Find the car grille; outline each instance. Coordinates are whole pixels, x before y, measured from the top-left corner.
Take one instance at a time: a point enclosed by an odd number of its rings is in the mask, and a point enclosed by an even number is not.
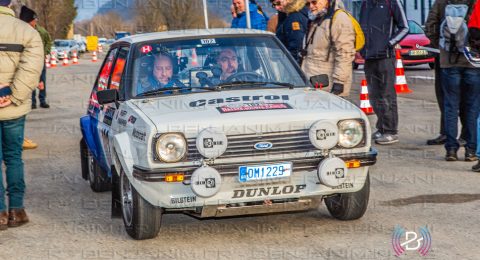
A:
[[[255,134],[231,135],[227,136],[228,142],[228,146],[226,152],[218,158],[232,158],[237,157],[258,156],[280,154],[303,152],[318,150],[311,143],[309,137],[309,130],[305,129],[306,130],[301,130]],[[188,160],[194,160],[202,158],[196,147],[196,138],[191,138],[187,140],[188,144]],[[269,142],[273,144],[272,148],[265,150],[258,150],[254,148],[254,145],[259,142]]]

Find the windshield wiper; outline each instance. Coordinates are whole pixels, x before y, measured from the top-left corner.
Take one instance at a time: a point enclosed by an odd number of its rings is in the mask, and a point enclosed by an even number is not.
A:
[[[287,87],[291,89],[292,89],[296,86],[290,83],[280,82],[267,82],[247,81],[236,81],[234,82],[225,82],[220,84],[215,87],[218,89],[220,89],[228,87],[233,87],[249,85],[252,86],[257,86],[261,85],[262,86],[270,84],[273,85],[277,85]]]
[[[175,87],[173,88],[166,88],[156,89],[148,91],[142,93],[137,95],[139,97],[151,96],[154,95],[162,93],[169,91],[182,90],[190,90],[193,88],[189,87]]]

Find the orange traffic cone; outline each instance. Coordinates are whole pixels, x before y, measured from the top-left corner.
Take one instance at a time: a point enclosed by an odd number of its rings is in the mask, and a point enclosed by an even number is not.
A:
[[[192,63],[191,61],[192,66],[198,66],[198,58],[196,52],[196,50],[194,49],[192,49]]]
[[[400,49],[396,49],[396,78],[395,87],[396,93],[412,93],[413,91],[408,88],[408,85],[406,79],[400,52]]]
[[[45,55],[45,66],[46,68],[50,68],[51,67],[49,55]]]
[[[57,67],[57,63],[56,56],[57,55],[56,52],[53,52],[51,56],[51,68],[53,68]]]
[[[97,61],[97,55],[95,50],[92,55],[92,60],[90,61],[95,62]]]
[[[366,115],[374,114],[373,108],[370,103],[369,99],[367,82],[366,79],[363,79],[361,83],[360,102],[360,108]]]
[[[62,65],[64,66],[68,66],[69,64],[68,55],[64,50],[64,53],[63,63]]]
[[[72,57],[72,64],[77,64],[79,63],[78,60],[77,52],[75,52],[77,51],[73,52]]]

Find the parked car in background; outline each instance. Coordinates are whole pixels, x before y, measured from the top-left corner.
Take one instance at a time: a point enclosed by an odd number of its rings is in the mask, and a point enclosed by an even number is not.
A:
[[[115,42],[115,39],[107,39],[103,44],[103,48],[105,49],[109,49],[111,45]]]
[[[57,54],[57,59],[63,59],[65,54],[66,54],[68,58],[72,57],[73,52],[77,52],[78,56],[80,53],[80,47],[78,43],[76,41],[72,40],[55,40],[54,43],[54,50]]]
[[[422,46],[427,47],[430,45],[430,41],[426,36],[424,31],[419,24],[412,20],[408,20],[409,30],[408,34],[400,43],[400,51],[402,58],[404,66],[415,65],[428,64],[432,70],[434,67],[434,54],[424,50],[418,48]],[[356,53],[353,67],[358,70],[358,66],[365,63],[363,58],[360,53]]]
[[[76,41],[77,45],[78,45],[79,53],[85,53],[87,51],[86,44],[82,41]]]

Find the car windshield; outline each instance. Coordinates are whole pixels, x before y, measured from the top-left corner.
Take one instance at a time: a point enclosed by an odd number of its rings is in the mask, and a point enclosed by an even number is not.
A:
[[[55,41],[55,43],[54,43],[56,47],[68,47],[70,45],[69,41]]]
[[[409,34],[425,34],[424,31],[416,22],[410,20],[408,21],[409,29]]]
[[[218,90],[229,88],[241,88],[304,87],[306,83],[300,71],[286,55],[286,53],[272,37],[262,36],[251,36],[247,37],[219,37],[211,38],[150,42],[138,45],[134,54],[132,85],[130,92],[132,96],[163,95]]]

